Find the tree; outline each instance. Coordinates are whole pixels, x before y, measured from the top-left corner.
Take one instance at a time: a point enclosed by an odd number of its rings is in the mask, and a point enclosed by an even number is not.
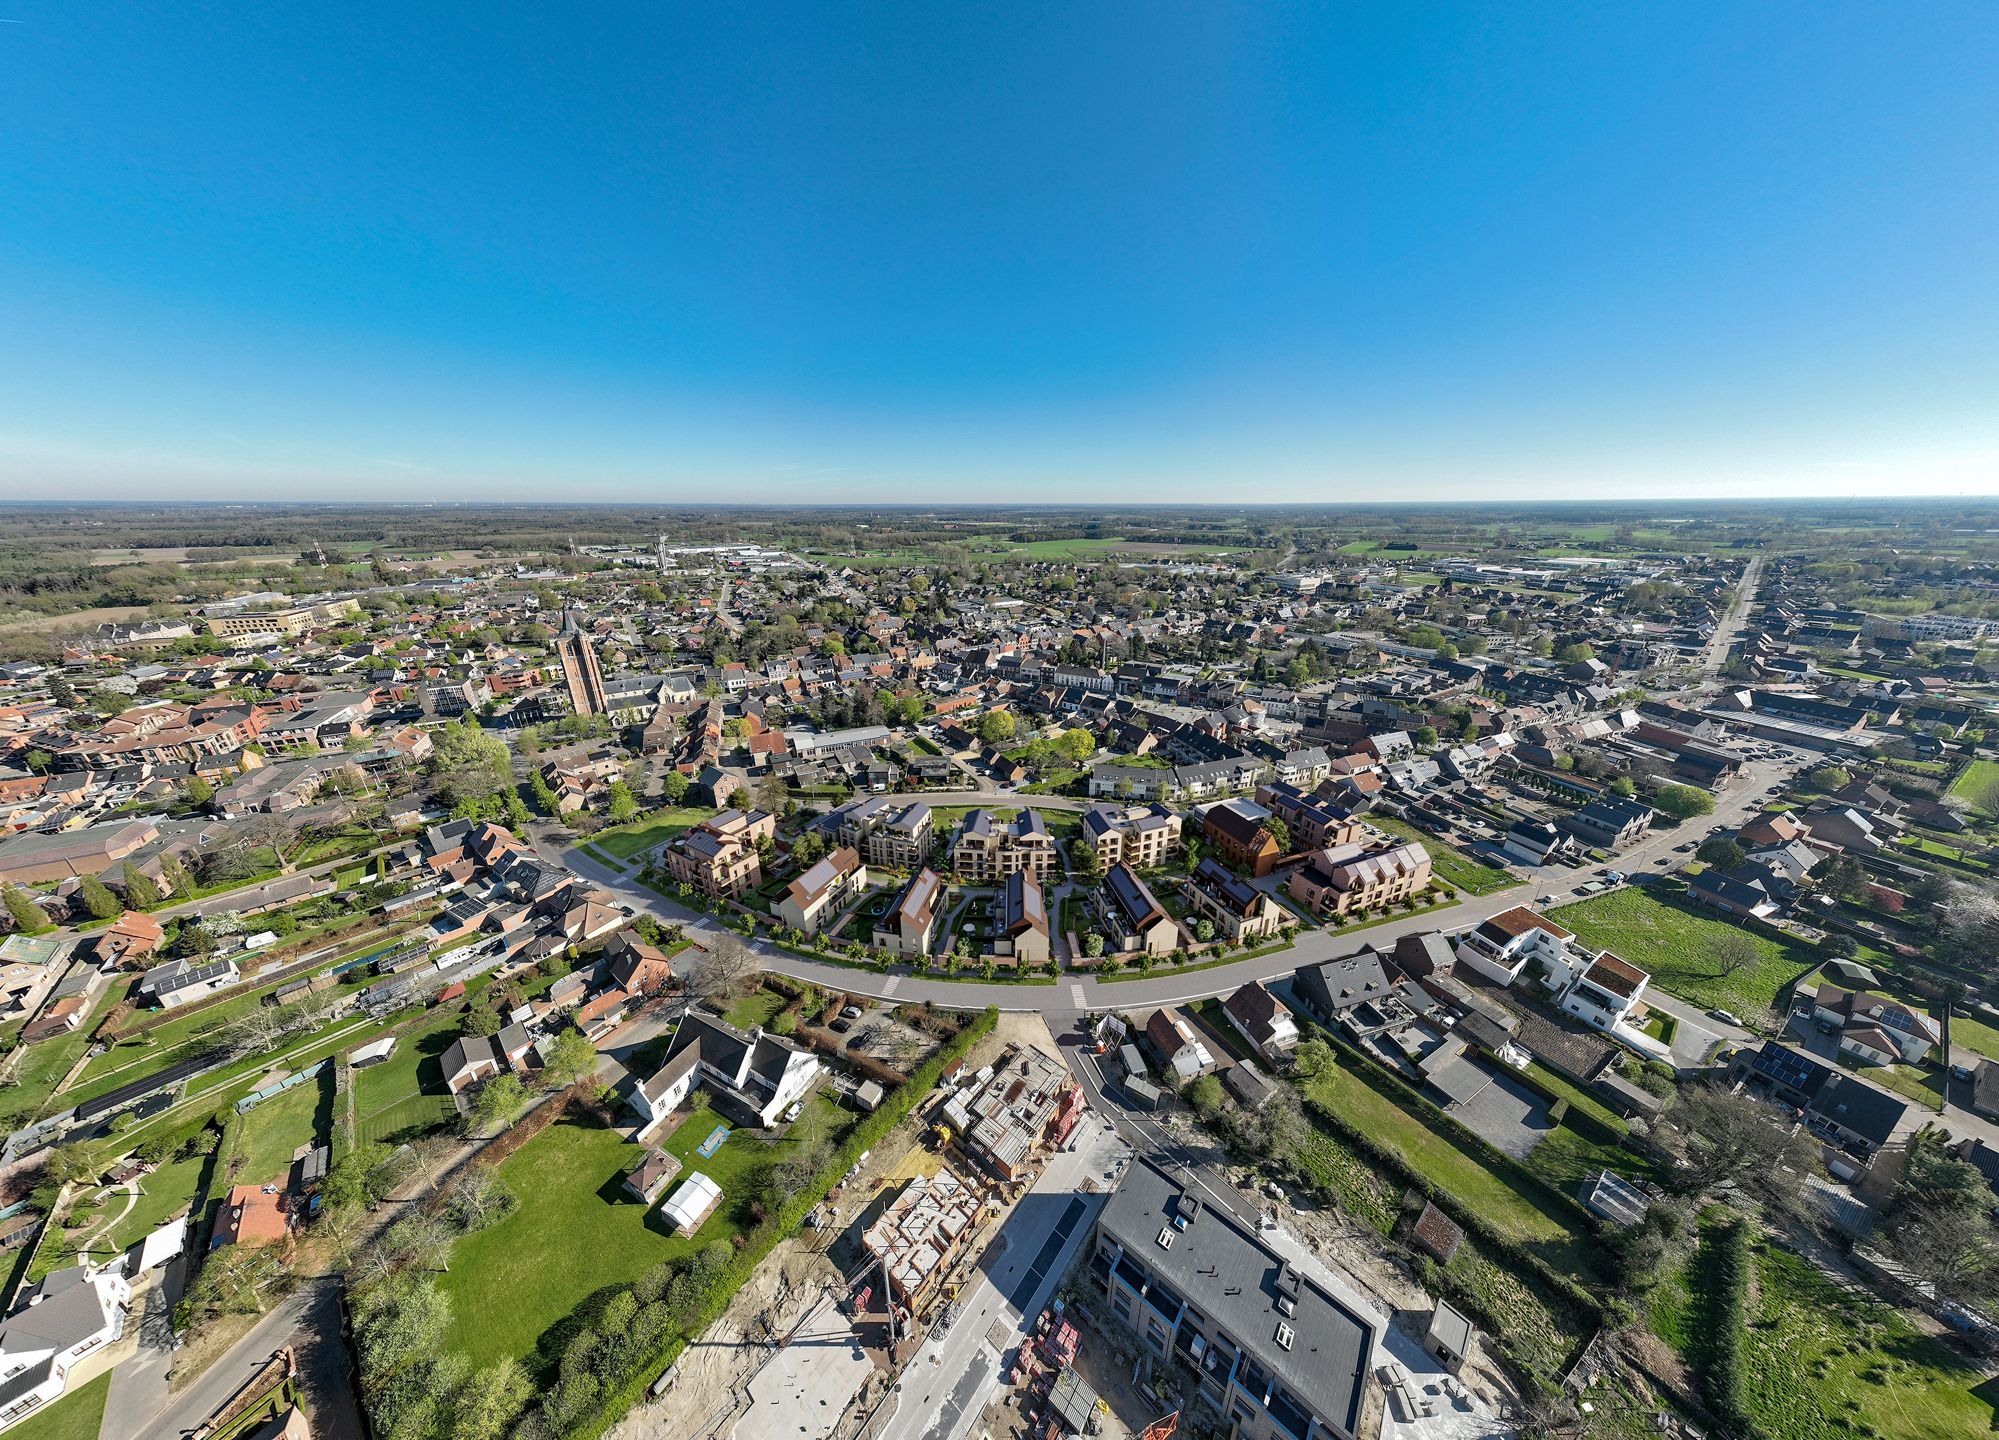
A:
[[[1291,1062],[1292,1073],[1299,1078],[1309,1080],[1330,1069],[1337,1063],[1335,1054],[1328,1042],[1315,1035],[1301,1040],[1292,1053]]]
[[[1586,662],[1595,658],[1594,648],[1586,642],[1573,642],[1564,645],[1554,652],[1554,657],[1559,664],[1570,665]]]
[[[1264,818],[1260,825],[1275,843],[1279,855],[1290,854],[1292,839],[1288,825],[1274,814]]]
[[[1762,957],[1760,950],[1751,936],[1739,930],[1731,930],[1716,937],[1711,946],[1711,952],[1722,975],[1731,975],[1756,965]]]
[[[1794,1129],[1791,1116],[1781,1108],[1746,1093],[1737,1093],[1716,1085],[1695,1085],[1682,1088],[1677,1102],[1666,1115],[1660,1128],[1677,1141],[1686,1164],[1679,1174],[1688,1189],[1702,1194],[1740,1188],[1752,1181],[1770,1191],[1797,1183],[1779,1178],[1786,1169],[1801,1175],[1816,1169],[1819,1142],[1809,1132]]]
[[[455,1397],[450,1433],[459,1440],[502,1440],[535,1395],[534,1387],[517,1360],[507,1358],[473,1373]]]
[[[1713,798],[1706,792],[1684,784],[1668,784],[1661,787],[1654,797],[1654,806],[1673,819],[1684,820],[1711,814],[1715,808]]]
[[[564,1088],[583,1079],[594,1070],[598,1058],[596,1049],[583,1033],[568,1028],[555,1038],[544,1055],[544,1080],[550,1089]]]
[[[1212,1117],[1220,1111],[1226,1099],[1220,1081],[1213,1075],[1203,1075],[1189,1085],[1186,1094],[1190,1104],[1202,1118]]]
[[[475,1134],[501,1129],[511,1125],[526,1106],[526,1092],[518,1076],[510,1072],[503,1072],[488,1079],[475,1091],[467,1113],[468,1126]]]
[[[825,838],[816,832],[810,832],[798,838],[793,844],[791,853],[793,861],[802,869],[808,868],[823,858],[826,852]]]
[[[1712,868],[1723,871],[1732,870],[1745,863],[1747,857],[1741,846],[1733,840],[1723,836],[1712,836],[1695,850],[1695,858]]]
[[[1832,764],[1825,764],[1812,768],[1804,778],[1810,787],[1821,792],[1830,793],[1845,789],[1851,782],[1851,772],[1844,767]]]
[[[473,1008],[466,1016],[461,1028],[461,1033],[466,1036],[483,1038],[497,1034],[505,1023],[497,1010],[486,1004]]]
[[[207,805],[212,801],[214,794],[213,786],[199,775],[191,775],[180,788],[181,801],[190,808],[199,808]]]
[[[1904,1174],[1893,1199],[1886,1228],[1891,1254],[1935,1287],[1941,1297],[1973,1304],[1988,1303],[1999,1291],[1999,1236],[1995,1235],[1991,1215],[1996,1202],[1992,1190],[1977,1167],[1950,1154],[1941,1132],[1927,1126],[1911,1139]]]
[[[80,879],[77,894],[85,909],[93,919],[104,920],[118,915],[123,907],[114,893],[98,877],[86,875]]]
[[[185,899],[196,887],[192,876],[178,855],[169,853],[161,857],[161,878],[172,895]]]
[[[128,861],[124,867],[122,876],[128,902],[134,909],[147,910],[159,905],[161,899],[159,887],[149,876]]]
[[[1636,782],[1628,775],[1619,777],[1611,782],[1608,788],[1612,795],[1622,798],[1630,798],[1636,795]]]
[[[607,817],[612,824],[625,824],[636,818],[639,812],[639,806],[628,785],[622,780],[612,781],[608,788]]]
[[[1865,871],[1856,858],[1850,854],[1842,853],[1818,865],[1811,873],[1823,892],[1837,898],[1851,898],[1858,893],[1866,878]]]
[[[0,893],[15,929],[26,935],[40,935],[54,928],[46,913],[17,886],[8,883]]]
[[[786,805],[791,799],[788,784],[774,770],[759,779],[756,789],[757,805],[771,814],[782,814]]]
[[[1438,742],[1438,733],[1434,727],[1427,725],[1418,727],[1413,733],[1412,738],[1415,745],[1419,748],[1426,751],[1434,748]]]
[[[669,805],[679,805],[685,797],[690,783],[686,775],[677,770],[668,770],[662,780],[662,795]]]
[[[1016,722],[1011,713],[1004,709],[995,709],[987,712],[980,719],[977,732],[981,740],[988,746],[999,746],[1013,739],[1016,731]]]
[[[740,938],[725,934],[717,938],[701,961],[686,976],[688,992],[696,998],[707,1001],[722,1001],[737,995],[757,968],[756,956]]]
[[[1081,764],[1095,753],[1096,741],[1089,731],[1079,728],[1072,728],[1064,732],[1056,744],[1060,753],[1073,764]]]

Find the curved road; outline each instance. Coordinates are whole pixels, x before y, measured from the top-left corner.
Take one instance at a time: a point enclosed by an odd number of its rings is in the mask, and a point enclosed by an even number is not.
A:
[[[746,941],[765,969],[828,988],[895,1002],[930,1002],[962,1008],[996,1007],[1007,1011],[1066,1014],[1094,1010],[1148,1008],[1231,993],[1249,981],[1288,977],[1297,967],[1353,954],[1368,943],[1388,949],[1402,936],[1444,928],[1465,929],[1520,903],[1554,903],[1587,877],[1584,871],[1552,872],[1491,896],[1464,898],[1453,904],[1359,929],[1303,931],[1293,946],[1266,955],[1199,967],[1159,967],[1152,974],[1113,979],[1064,972],[1051,985],[947,980],[897,968],[886,972],[809,959],[759,939]],[[1660,860],[1677,860],[1676,847],[1718,831],[1731,831],[1760,807],[1765,787],[1789,767],[1768,761],[1747,765],[1741,782],[1720,794],[1714,815],[1652,834],[1620,855],[1616,864],[1631,873],[1666,873]],[[548,856],[618,895],[623,902],[685,928],[694,941],[728,932],[711,917],[656,894],[622,871],[601,864],[575,847],[556,852],[555,836],[547,836]],[[1650,1002],[1678,1018],[1686,1035],[1675,1050],[1690,1053],[1715,1038],[1746,1039],[1749,1033],[1714,1021],[1697,1008],[1655,991]],[[1089,803],[1067,797],[974,795],[970,802],[1075,810]],[[958,791],[909,796],[937,803],[968,803],[954,798]]]

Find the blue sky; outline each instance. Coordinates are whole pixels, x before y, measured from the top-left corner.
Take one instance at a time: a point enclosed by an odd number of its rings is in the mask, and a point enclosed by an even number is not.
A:
[[[873,500],[1348,500],[1999,492],[1999,5],[1979,3],[1387,4],[459,4],[209,5],[0,0],[0,100],[0,495],[27,497]]]

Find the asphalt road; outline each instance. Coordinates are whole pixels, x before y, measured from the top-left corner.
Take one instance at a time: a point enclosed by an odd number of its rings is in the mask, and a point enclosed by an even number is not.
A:
[[[1366,943],[1388,948],[1401,936],[1440,929],[1463,929],[1519,904],[1551,904],[1567,898],[1590,872],[1547,869],[1518,887],[1359,930],[1303,932],[1292,948],[1203,968],[1163,968],[1148,976],[1114,979],[1064,973],[1053,985],[952,980],[836,964],[805,958],[759,940],[747,941],[764,968],[829,988],[884,1000],[1032,1012],[1146,1008],[1230,993],[1248,981],[1288,975],[1299,966],[1355,953]],[[1632,873],[1663,874],[1685,857],[1675,848],[1736,827],[1761,807],[1766,787],[1795,767],[1788,762],[1757,760],[1746,766],[1742,780],[1719,794],[1713,815],[1651,834],[1618,856],[1617,867]],[[622,872],[597,862],[577,848],[557,852],[553,836],[542,838],[548,855],[617,895],[621,901],[684,927],[697,944],[728,932],[710,917],[657,894]],[[1748,1034],[1706,1018],[1699,1009],[1659,994],[1654,1002],[1707,1036],[1740,1039]],[[1018,797],[1039,803],[1066,797]],[[1696,1043],[1691,1033],[1681,1048]]]

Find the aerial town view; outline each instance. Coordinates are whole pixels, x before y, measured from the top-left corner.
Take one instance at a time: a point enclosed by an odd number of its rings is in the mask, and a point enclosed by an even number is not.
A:
[[[1965,1440],[1999,1432],[1999,225],[1999,9],[1973,4],[1688,7],[771,6],[95,8],[19,0],[0,22],[0,1436],[0,1440]]]

